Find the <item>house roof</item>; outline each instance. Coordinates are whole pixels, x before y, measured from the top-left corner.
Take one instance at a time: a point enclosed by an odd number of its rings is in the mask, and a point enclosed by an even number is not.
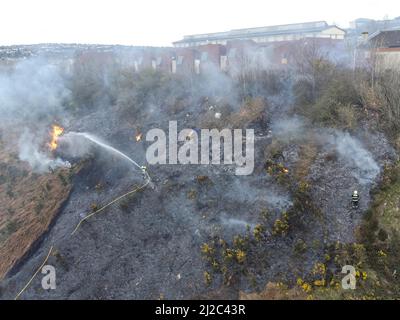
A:
[[[396,48],[400,47],[400,27],[399,29],[387,30],[385,30],[379,31],[373,34],[368,38],[368,42],[373,43],[376,47],[385,48]]]

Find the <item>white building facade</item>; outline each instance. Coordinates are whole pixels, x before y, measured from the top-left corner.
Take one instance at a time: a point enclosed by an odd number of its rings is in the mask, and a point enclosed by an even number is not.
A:
[[[192,47],[210,44],[217,44],[226,45],[228,41],[235,40],[251,40],[257,43],[263,43],[300,40],[306,38],[321,38],[342,40],[345,38],[346,32],[335,25],[329,25],[324,21],[318,21],[316,22],[312,22],[284,25],[272,26],[243,29],[238,29],[225,32],[191,35],[184,36],[183,40],[177,41],[173,43],[175,47]]]

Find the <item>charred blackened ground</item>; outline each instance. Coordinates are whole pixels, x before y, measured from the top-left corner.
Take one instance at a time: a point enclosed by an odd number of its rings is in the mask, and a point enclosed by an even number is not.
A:
[[[12,299],[29,280],[47,255],[50,245],[55,248],[47,263],[56,267],[57,289],[47,291],[42,289],[40,274],[20,297],[27,299],[143,299],[236,298],[245,293],[261,291],[267,283],[276,283],[281,287],[298,288],[300,299],[310,296],[313,288],[336,286],[335,277],[339,273],[342,261],[337,259],[338,247],[358,243],[357,230],[372,201],[371,190],[378,187],[385,167],[396,162],[396,154],[382,128],[371,129],[371,119],[365,116],[359,104],[347,107],[359,118],[352,128],[316,119],[307,113],[326,94],[324,89],[309,101],[301,103],[304,93],[299,91],[299,79],[295,69],[269,71],[253,78],[250,72],[245,79],[236,79],[226,74],[173,76],[148,70],[139,73],[120,67],[112,73],[104,71],[102,81],[90,72],[84,74],[90,79],[102,82],[107,78],[107,96],[95,86],[87,92],[75,87],[74,75],[64,78],[68,93],[61,112],[56,118],[67,132],[88,132],[100,138],[141,164],[146,164],[145,152],[150,143],[144,140],[147,131],[154,128],[168,129],[169,121],[178,121],[178,128],[250,128],[255,130],[255,170],[250,176],[236,176],[234,165],[150,165],[147,170],[154,184],[124,199],[84,222],[75,234],[71,235],[80,219],[144,182],[140,171],[123,159],[85,141],[77,141],[80,147],[69,151],[61,142],[56,156],[72,164],[70,182],[72,189],[67,201],[58,212],[54,222],[28,253],[22,256],[1,282],[0,298]],[[351,208],[351,193],[357,189],[361,195],[360,207],[356,210]],[[99,104],[91,107],[87,102],[95,100]],[[327,87],[334,84],[324,78]],[[328,120],[339,121],[334,114]],[[264,86],[258,87],[262,76]],[[77,166],[83,168],[73,175]]]

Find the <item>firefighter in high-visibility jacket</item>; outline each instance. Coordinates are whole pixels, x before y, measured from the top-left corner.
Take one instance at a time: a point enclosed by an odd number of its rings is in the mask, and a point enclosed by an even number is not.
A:
[[[360,197],[357,190],[354,190],[352,196],[352,204],[353,208],[358,208],[359,204],[359,201]]]
[[[145,166],[140,166],[140,168],[142,171],[142,176],[145,181],[148,177],[147,168],[146,166]]]

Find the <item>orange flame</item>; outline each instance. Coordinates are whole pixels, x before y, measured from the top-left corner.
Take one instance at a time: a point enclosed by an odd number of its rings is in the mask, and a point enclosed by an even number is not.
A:
[[[282,171],[284,172],[282,173],[288,173],[290,171],[286,168],[285,167]]]
[[[58,144],[58,140],[59,136],[61,136],[64,131],[65,130],[61,127],[56,125],[53,125],[51,133],[51,142],[48,144],[50,149],[53,150],[54,150],[57,148]]]
[[[135,139],[138,143],[142,138],[142,133],[137,134],[135,137]]]

